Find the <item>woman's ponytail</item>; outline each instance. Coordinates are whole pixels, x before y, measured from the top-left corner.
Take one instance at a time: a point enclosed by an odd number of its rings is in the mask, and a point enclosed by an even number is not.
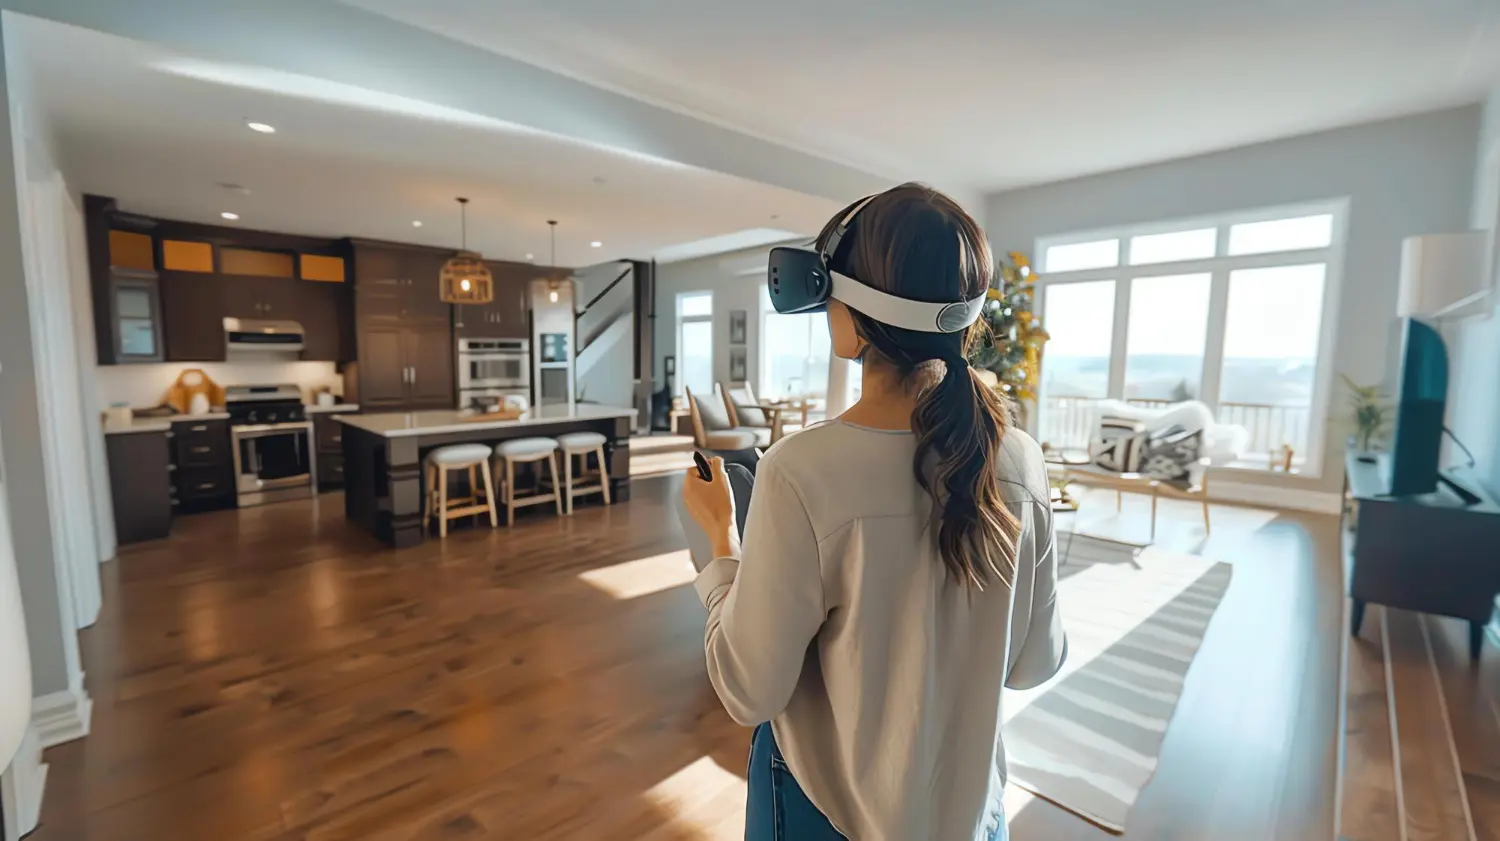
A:
[[[872,352],[894,367],[901,380],[921,389],[911,424],[917,439],[914,469],[918,482],[932,496],[941,558],[949,573],[965,585],[981,588],[994,581],[1012,583],[1020,524],[1004,502],[997,466],[1010,416],[999,396],[971,372],[966,355],[987,327],[981,321],[961,333],[927,333],[892,327],[850,310],[857,330]],[[988,289],[994,266],[986,238],[973,219],[948,197],[922,184],[905,184],[874,198],[859,213],[834,258],[838,269],[868,285],[908,299],[938,302],[971,299]],[[833,218],[818,239],[821,246],[847,213]]]

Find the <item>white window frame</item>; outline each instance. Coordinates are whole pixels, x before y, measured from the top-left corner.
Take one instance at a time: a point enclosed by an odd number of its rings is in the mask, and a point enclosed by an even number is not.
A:
[[[1319,263],[1326,264],[1314,386],[1308,420],[1308,449],[1298,476],[1318,478],[1322,475],[1337,328],[1347,237],[1349,198],[1340,198],[1038,237],[1034,245],[1038,272],[1038,312],[1045,313],[1047,288],[1055,285],[1112,279],[1115,283],[1113,328],[1107,399],[1124,400],[1131,284],[1135,279],[1192,274],[1211,275],[1208,327],[1198,398],[1218,414],[1230,274],[1236,270]],[[1332,215],[1330,245],[1317,248],[1228,257],[1229,230],[1233,225],[1323,214]],[[1218,231],[1215,257],[1130,266],[1132,237],[1212,227]],[[1110,267],[1051,273],[1045,267],[1049,247],[1119,238],[1119,263]],[[1039,410],[1031,424],[1036,427],[1045,399],[1045,376],[1038,396]],[[1232,467],[1261,472],[1259,467]]]
[[[709,322],[711,333],[711,340],[709,352],[709,361],[710,371],[714,372],[715,357],[714,348],[717,338],[713,325],[715,312],[714,305],[714,295],[711,289],[678,292],[675,298],[675,355],[677,373],[676,396],[684,396],[687,385],[683,365],[683,346],[682,331],[685,324]],[[688,316],[682,314],[683,302],[686,298],[709,297],[710,306],[708,314]],[[718,379],[715,374],[710,380]]]

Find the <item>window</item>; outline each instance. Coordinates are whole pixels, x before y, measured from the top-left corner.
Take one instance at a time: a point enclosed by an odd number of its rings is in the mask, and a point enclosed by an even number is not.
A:
[[[1126,349],[1125,394],[1126,399],[1177,402],[1200,399],[1210,292],[1211,274],[1200,274],[1139,278],[1132,281]]]
[[[803,397],[826,398],[831,342],[826,315],[821,313],[788,315],[775,312],[767,288],[763,285],[761,289],[762,330],[761,335],[760,396],[767,399],[799,398]]]
[[[710,292],[680,293],[677,297],[677,364],[679,376],[678,394],[685,388],[691,388],[696,395],[711,396],[713,392],[713,300]]]
[[[1043,440],[1059,447],[1084,447],[1094,432],[1101,399],[1115,399],[1149,407],[1194,399],[1209,405],[1218,423],[1244,426],[1249,439],[1233,466],[1264,469],[1281,462],[1286,447],[1292,448],[1292,470],[1312,473],[1320,468],[1327,408],[1333,315],[1326,303],[1337,284],[1345,203],[1336,201],[1290,208],[1270,209],[1046,239],[1036,243],[1045,264],[1040,284],[1045,325],[1052,337],[1043,353],[1038,431]]]

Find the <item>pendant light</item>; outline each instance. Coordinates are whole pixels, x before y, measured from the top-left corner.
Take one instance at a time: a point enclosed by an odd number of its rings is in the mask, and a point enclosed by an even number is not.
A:
[[[547,220],[550,227],[550,243],[551,251],[549,263],[549,269],[556,265],[555,243],[557,220]],[[549,301],[552,303],[557,303],[559,299],[559,283],[549,272],[548,285]]]
[[[459,203],[461,215],[461,250],[445,263],[440,272],[440,296],[444,302],[458,304],[484,304],[493,301],[493,283],[492,276],[479,253],[468,251],[466,241],[466,214],[467,198],[460,197],[455,200]]]

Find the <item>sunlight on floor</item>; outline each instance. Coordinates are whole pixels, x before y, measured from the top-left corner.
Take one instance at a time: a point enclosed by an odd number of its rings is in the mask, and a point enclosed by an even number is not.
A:
[[[578,579],[618,599],[630,599],[693,583],[695,573],[689,552],[683,549],[646,558],[624,562],[579,573]]]
[[[746,782],[737,775],[721,767],[708,756],[704,755],[650,788],[643,794],[646,799],[671,817],[670,823],[652,836],[680,838],[687,834],[705,841],[726,841],[743,838]]]

